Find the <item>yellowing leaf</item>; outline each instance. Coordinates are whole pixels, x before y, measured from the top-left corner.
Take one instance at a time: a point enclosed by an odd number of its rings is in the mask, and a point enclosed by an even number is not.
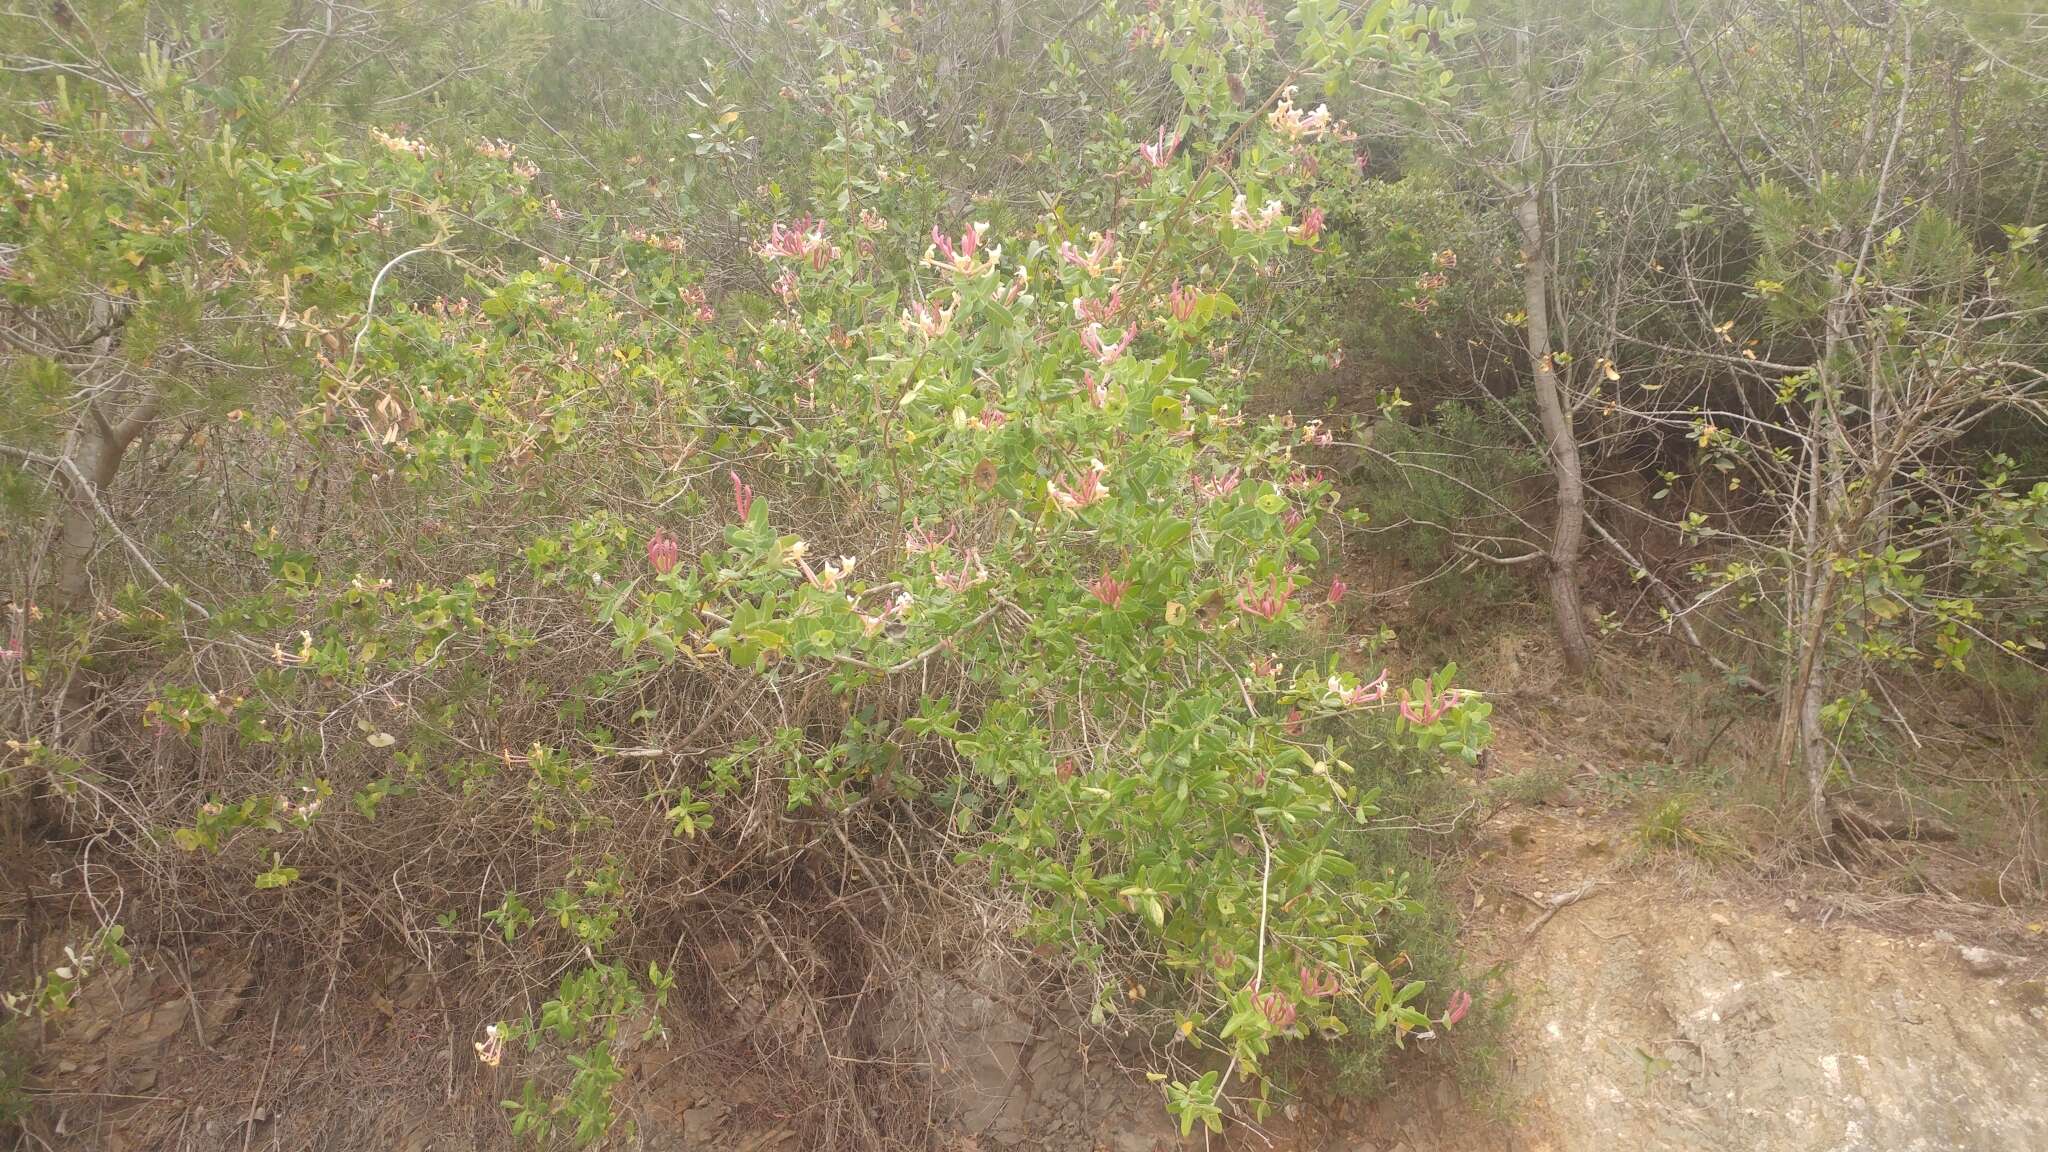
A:
[[[372,747],[382,749],[395,745],[396,739],[392,734],[380,731],[372,733],[366,737],[366,742]]]

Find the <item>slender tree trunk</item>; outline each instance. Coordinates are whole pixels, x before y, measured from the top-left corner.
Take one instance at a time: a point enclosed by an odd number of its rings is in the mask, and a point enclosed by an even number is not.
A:
[[[1542,196],[1546,169],[1535,140],[1534,93],[1530,94],[1531,115],[1521,126],[1515,156],[1524,169],[1524,183],[1514,211],[1522,243],[1526,343],[1534,390],[1555,487],[1556,508],[1548,556],[1548,591],[1565,667],[1571,675],[1583,674],[1590,662],[1591,650],[1579,591],[1578,570],[1586,511],[1581,456],[1555,365],[1550,330],[1550,292],[1552,271],[1542,229]]]
[[[1797,542],[1802,555],[1802,578],[1788,599],[1788,671],[1779,719],[1779,757],[1782,764],[1800,767],[1806,781],[1809,816],[1824,847],[1833,836],[1826,784],[1833,759],[1821,726],[1820,714],[1826,693],[1826,653],[1837,578],[1833,563],[1838,551],[1851,546],[1841,539],[1851,520],[1843,480],[1842,428],[1837,407],[1841,386],[1836,361],[1850,342],[1849,319],[1855,287],[1838,274],[1823,319],[1825,336],[1820,363],[1820,389],[1809,425],[1809,454],[1805,518]]]
[[[136,397],[125,412],[111,420],[95,398],[89,398],[67,445],[68,458],[76,470],[60,478],[68,496],[61,510],[56,543],[56,607],[67,613],[90,613],[94,608],[90,565],[102,539],[101,505],[127,454],[157,416],[160,395],[149,388]],[[91,724],[86,721],[98,692],[95,676],[83,667],[72,669],[57,700],[53,734],[71,754],[85,760],[91,753]],[[104,359],[113,347],[113,311],[105,303],[96,303],[92,316],[93,328],[104,333],[95,343],[95,354]]]

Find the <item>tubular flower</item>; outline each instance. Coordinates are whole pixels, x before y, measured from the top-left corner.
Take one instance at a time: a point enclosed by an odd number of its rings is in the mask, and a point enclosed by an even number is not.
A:
[[[1234,199],[1230,217],[1233,226],[1243,231],[1263,231],[1285,218],[1284,208],[1280,200],[1274,199],[1268,201],[1256,216],[1250,211],[1246,196],[1240,192]]]
[[[1461,689],[1447,688],[1437,695],[1426,694],[1419,700],[1412,700],[1406,690],[1402,692],[1399,710],[1401,717],[1408,722],[1419,727],[1427,726],[1434,723],[1461,703],[1465,694]]]
[[[830,592],[836,588],[840,581],[851,574],[858,565],[857,557],[843,556],[836,562],[828,562],[814,572],[805,560],[798,558],[798,564],[810,584],[822,591]]]
[[[1103,324],[1111,321],[1122,311],[1122,302],[1119,290],[1113,290],[1107,300],[1098,300],[1085,296],[1075,297],[1072,305],[1076,320],[1086,323]]]
[[[958,531],[957,526],[949,526],[944,536],[937,536],[931,531],[924,528],[920,520],[913,523],[912,529],[906,533],[904,546],[906,554],[914,556],[934,551],[952,539]]]
[[[1342,983],[1336,973],[1326,969],[1318,971],[1303,965],[1299,971],[1299,979],[1303,995],[1311,999],[1327,998],[1339,994],[1342,989]]]
[[[1184,288],[1178,278],[1173,283],[1167,298],[1167,302],[1170,314],[1179,322],[1186,323],[1193,318],[1200,298],[1200,292],[1192,288]]]
[[[1179,138],[1169,139],[1166,125],[1161,125],[1154,142],[1141,145],[1139,150],[1142,158],[1155,170],[1162,169],[1170,162],[1178,148],[1180,142]]]
[[[1241,469],[1234,467],[1220,477],[1212,480],[1197,477],[1193,482],[1196,493],[1210,503],[1228,496],[1238,487],[1241,481]]]
[[[1282,593],[1279,586],[1279,576],[1274,576],[1267,590],[1262,591],[1253,583],[1247,585],[1237,598],[1238,607],[1248,613],[1269,621],[1275,620],[1284,612],[1290,593]]]
[[[1069,242],[1062,242],[1058,254],[1061,261],[1070,266],[1078,267],[1091,277],[1100,277],[1110,265],[1114,249],[1114,242],[1111,236],[1095,233],[1093,247],[1084,253]]]
[[[473,1046],[480,1061],[487,1066],[495,1068],[500,1065],[504,1052],[504,1037],[499,1026],[495,1023],[487,1026],[485,1030],[485,1037],[483,1041],[474,1042]]]
[[[1258,993],[1254,998],[1254,1002],[1277,1031],[1286,1032],[1295,1022],[1297,1012],[1293,1002],[1283,994],[1277,991]]]
[[[739,519],[744,521],[748,518],[754,499],[753,489],[739,478],[736,471],[728,471],[733,489],[735,509]]]
[[[1105,342],[1100,323],[1092,323],[1082,332],[1081,341],[1085,348],[1105,367],[1112,364],[1123,355],[1135,337],[1136,325],[1127,326],[1120,339],[1113,342]]]
[[[935,580],[944,590],[959,593],[987,581],[989,575],[981,562],[977,550],[969,549],[964,559],[959,573],[935,572]]]
[[[1303,215],[1301,221],[1290,229],[1290,233],[1305,243],[1313,243],[1319,236],[1323,228],[1325,219],[1323,211],[1320,207],[1311,207]]]
[[[1006,307],[1016,303],[1023,295],[1029,284],[1029,274],[1027,269],[1020,263],[1011,281],[996,299],[1001,304]]]
[[[903,311],[902,323],[906,332],[920,336],[927,341],[943,337],[949,329],[951,320],[957,307],[943,308],[917,303]]]
[[[981,248],[981,238],[988,228],[986,222],[976,222],[963,232],[957,243],[935,224],[931,231],[932,249],[927,258],[927,263],[964,275],[978,275],[993,268],[1001,253],[999,246],[977,260],[977,254]]]
[[[678,541],[665,529],[659,529],[649,539],[646,546],[646,556],[651,567],[659,575],[667,575],[676,567],[679,555]]]
[[[1048,482],[1048,491],[1055,503],[1064,510],[1074,512],[1092,506],[1111,495],[1111,489],[1103,481],[1109,469],[1098,460],[1091,460],[1090,468],[1069,485],[1064,486],[1058,481]]]
[[[1389,689],[1388,671],[1384,669],[1374,681],[1347,688],[1343,677],[1331,676],[1326,683],[1327,688],[1338,704],[1345,707],[1359,707],[1383,702],[1387,697]]]
[[[890,622],[907,616],[912,603],[912,598],[909,592],[899,592],[895,599],[884,606],[880,612],[870,613],[862,609],[857,599],[850,594],[847,598],[848,607],[862,620],[864,635],[871,638],[878,634]]]
[[[1290,474],[1286,482],[1286,486],[1290,491],[1303,492],[1310,490],[1322,483],[1324,478],[1320,474],[1301,468],[1296,468]]]
[[[1269,126],[1291,140],[1313,139],[1329,131],[1332,125],[1332,117],[1326,105],[1320,105],[1314,111],[1305,113],[1295,108],[1292,100],[1296,89],[1291,85],[1267,118]]]
[[[1446,1011],[1441,1021],[1443,1027],[1449,1028],[1463,1019],[1472,1005],[1472,997],[1468,992],[1461,989],[1452,993],[1448,1000]]]
[[[784,259],[809,261],[814,269],[821,270],[832,260],[840,256],[840,249],[826,238],[823,223],[806,216],[786,224],[778,222],[772,225],[769,235],[756,250],[761,259],[771,262]]]
[[[1108,384],[1106,379],[1099,380],[1093,373],[1084,370],[1083,378],[1084,384],[1087,389],[1091,404],[1098,409],[1106,408],[1109,400]]]
[[[1348,590],[1348,585],[1340,578],[1332,580],[1328,591],[1327,602],[1332,605],[1340,605]]]
[[[1117,607],[1131,586],[1131,581],[1118,579],[1105,570],[1095,581],[1087,586],[1087,590],[1106,606],[1113,609]]]

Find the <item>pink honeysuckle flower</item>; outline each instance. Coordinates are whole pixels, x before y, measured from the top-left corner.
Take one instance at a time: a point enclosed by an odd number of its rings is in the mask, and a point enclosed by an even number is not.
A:
[[[1153,143],[1140,145],[1141,158],[1155,170],[1162,169],[1170,163],[1181,141],[1177,138],[1169,140],[1167,127],[1162,124]]]
[[[754,490],[739,478],[736,471],[728,471],[733,488],[735,509],[739,519],[744,521],[748,518],[754,499]]]
[[[880,633],[889,622],[907,616],[912,602],[911,594],[905,591],[898,593],[894,600],[885,605],[880,612],[872,613],[865,611],[854,596],[847,595],[847,606],[862,620],[864,635],[870,638]]]
[[[1313,243],[1319,236],[1324,227],[1325,217],[1321,207],[1311,207],[1304,214],[1300,222],[1290,229],[1290,233],[1305,243]]]
[[[1306,114],[1294,107],[1293,100],[1296,89],[1291,85],[1275,108],[1267,117],[1268,124],[1276,131],[1292,140],[1313,139],[1329,131],[1332,125],[1332,116],[1325,104]]]
[[[1237,598],[1238,608],[1268,621],[1276,620],[1285,610],[1291,591],[1283,593],[1280,589],[1280,577],[1274,576],[1267,591],[1258,589],[1255,583],[1247,585]]]
[[[958,305],[947,308],[932,306],[922,303],[915,303],[903,312],[902,323],[906,332],[919,336],[928,341],[943,337],[949,329],[951,320]]]
[[[677,540],[665,529],[659,529],[651,536],[646,545],[646,554],[649,564],[658,575],[666,575],[676,568],[679,556],[679,546]]]
[[[1098,323],[1091,323],[1082,333],[1081,342],[1088,351],[1097,358],[1099,364],[1107,368],[1123,355],[1135,337],[1136,325],[1126,326],[1120,340],[1107,342],[1103,339],[1102,326]]]
[[[966,275],[978,275],[991,269],[1000,255],[1000,248],[977,260],[981,239],[989,224],[979,222],[973,224],[962,233],[957,244],[935,224],[931,230],[932,246],[936,255],[928,261],[936,266]]]
[[[1327,602],[1332,605],[1341,604],[1348,590],[1348,586],[1340,577],[1332,580],[1328,590]]]
[[[1291,999],[1277,991],[1258,993],[1254,998],[1255,1003],[1262,1013],[1277,1030],[1284,1032],[1291,1028],[1296,1019],[1297,1011]]]
[[[907,554],[914,556],[933,551],[950,541],[958,532],[957,526],[948,526],[944,536],[937,536],[931,531],[924,528],[920,520],[915,522],[911,530],[906,533],[904,546]]]
[[[1303,995],[1311,999],[1329,998],[1342,992],[1342,982],[1336,973],[1327,969],[1316,970],[1304,965],[1299,970],[1299,980]]]
[[[1233,467],[1221,477],[1211,480],[1197,477],[1193,483],[1195,491],[1207,501],[1212,502],[1228,496],[1239,486],[1242,477],[1240,468]]]
[[[1112,322],[1122,309],[1120,290],[1113,290],[1106,301],[1084,296],[1076,297],[1073,301],[1073,310],[1077,321],[1099,325]]]
[[[1303,513],[1299,509],[1289,508],[1282,516],[1282,522],[1284,529],[1290,533],[1300,527],[1304,519]]]
[[[1109,398],[1108,388],[1106,379],[1099,380],[1092,372],[1084,370],[1083,380],[1089,396],[1091,404],[1098,409],[1106,408]]]
[[[814,570],[800,555],[796,560],[808,583],[822,591],[830,592],[836,589],[840,581],[851,574],[858,565],[857,557],[843,556],[836,562],[826,562],[819,570]]]
[[[1268,655],[1254,659],[1249,666],[1249,670],[1254,678],[1262,680],[1275,678],[1281,673],[1282,667],[1275,656]]]
[[[1090,468],[1069,485],[1063,485],[1058,481],[1048,482],[1049,494],[1058,506],[1067,512],[1075,512],[1093,505],[1108,497],[1112,491],[1103,481],[1109,469],[1098,460],[1091,460]]]
[[[1290,491],[1303,492],[1314,488],[1323,482],[1323,477],[1320,473],[1301,468],[1297,468],[1292,471],[1287,479],[1286,485]]]
[[[1453,992],[1449,998],[1446,1011],[1441,1021],[1443,1027],[1448,1028],[1456,1024],[1464,1018],[1473,1003],[1470,993],[1462,989]]]
[[[935,571],[935,580],[941,588],[958,594],[988,580],[988,574],[975,549],[970,549],[965,555],[960,571],[956,573]]]
[[[1080,268],[1091,277],[1100,277],[1110,265],[1114,249],[1113,236],[1095,233],[1092,249],[1084,253],[1069,242],[1063,241],[1058,252],[1059,258],[1065,264]]]
[[[1105,569],[1097,579],[1085,587],[1093,596],[1106,606],[1113,609],[1117,607],[1131,586],[1131,582],[1127,580],[1119,580]]]
[[[1406,690],[1402,691],[1399,709],[1402,718],[1415,726],[1421,727],[1433,724],[1461,703],[1465,695],[1463,691],[1455,688],[1447,688],[1439,695],[1431,695],[1427,690],[1421,700],[1412,700]]]
[[[1230,217],[1233,226],[1242,231],[1263,231],[1286,218],[1283,203],[1277,199],[1268,200],[1256,216],[1249,209],[1246,195],[1240,192],[1234,199]]]
[[[505,1044],[505,1037],[498,1025],[494,1023],[486,1026],[484,1040],[473,1042],[473,1046],[480,1062],[487,1066],[495,1068],[499,1066],[503,1059]]]
[[[1186,323],[1193,318],[1201,295],[1198,289],[1184,288],[1180,280],[1176,278],[1167,297],[1167,302],[1170,314],[1179,322]]]
[[[1384,669],[1373,682],[1347,687],[1343,677],[1332,675],[1327,682],[1327,688],[1338,704],[1345,707],[1359,707],[1384,702],[1389,691],[1388,671]]]
[[[778,221],[772,225],[769,235],[755,251],[762,259],[770,262],[785,259],[809,261],[815,269],[822,270],[841,250],[827,239],[823,224],[805,215],[787,224]]]

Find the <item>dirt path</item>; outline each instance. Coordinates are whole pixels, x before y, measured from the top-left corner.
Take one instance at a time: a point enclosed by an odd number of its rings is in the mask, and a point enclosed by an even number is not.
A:
[[[1480,1136],[1438,1114],[1434,1124],[1395,1130],[1410,1152],[1459,1152],[1506,1148],[1566,1152],[1624,1149],[1680,1152],[2019,1152],[2048,1148],[2048,960],[1970,946],[1943,930],[1900,939],[1849,923],[1823,900],[1761,906],[1731,898],[1673,897],[1669,875],[1631,875],[1615,862],[1616,825],[1526,810],[1507,817],[1496,855],[1472,875],[1468,942],[1479,965],[1498,960],[1516,997],[1503,1084],[1506,1129]],[[1599,883],[1530,935],[1542,903],[1590,882]],[[1334,1147],[1381,1150],[1394,1145],[1365,1137]]]

